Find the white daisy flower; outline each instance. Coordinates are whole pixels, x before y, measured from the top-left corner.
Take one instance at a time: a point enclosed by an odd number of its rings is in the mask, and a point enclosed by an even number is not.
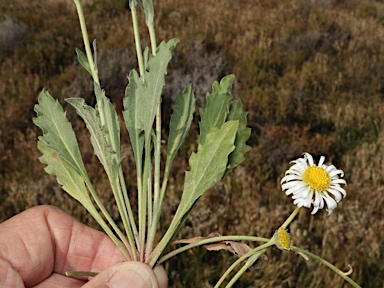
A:
[[[320,209],[324,209],[324,200],[327,206],[328,215],[330,215],[335,208],[340,200],[346,196],[346,191],[340,186],[341,184],[346,185],[346,181],[340,178],[344,176],[343,170],[339,170],[333,165],[324,165],[325,156],[321,156],[318,165],[314,165],[313,157],[308,153],[304,153],[304,157],[291,162],[295,164],[286,171],[285,176],[281,181],[283,191],[285,191],[286,195],[292,195],[293,203],[299,207],[314,207],[311,213],[314,214]]]

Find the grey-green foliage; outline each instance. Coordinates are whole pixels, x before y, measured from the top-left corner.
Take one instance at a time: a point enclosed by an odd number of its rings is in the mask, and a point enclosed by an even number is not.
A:
[[[155,262],[174,236],[198,199],[237,165],[244,160],[244,153],[250,150],[246,143],[250,135],[250,129],[246,127],[247,119],[240,100],[234,100],[231,92],[235,76],[230,75],[212,84],[212,92],[207,94],[207,106],[200,110],[200,133],[197,151],[189,159],[190,170],[186,172],[181,201],[171,226],[159,244],[159,248],[153,252]],[[156,145],[159,135],[153,129],[154,119],[160,105],[168,64],[172,57],[171,53],[179,40],[173,39],[159,45],[155,54],[149,55],[147,48],[144,52],[145,69],[143,75],[139,75],[135,70],[131,71],[125,93],[123,115],[130,138],[140,178],[138,185],[150,182],[151,172],[151,153],[161,153]],[[46,171],[57,176],[58,181],[69,194],[82,203],[106,230],[108,229],[93,205],[88,193],[87,188],[104,215],[108,218],[93,188],[83,164],[80,152],[74,132],[60,104],[51,97],[44,89],[40,94],[35,110],[37,115],[33,122],[43,130],[43,136],[40,136],[38,146],[43,155],[40,160],[47,165]],[[120,164],[120,128],[117,114],[112,104],[100,87],[95,59],[95,67],[91,67],[89,60],[80,50],[76,50],[79,62],[92,75],[97,103],[94,108],[86,104],[84,100],[79,98],[65,99],[69,104],[74,107],[85,123],[91,135],[91,142],[95,152],[107,174],[125,227],[130,240],[129,247],[135,246],[132,233],[129,227],[135,227],[129,204],[129,198],[125,197],[131,220],[129,221],[121,192],[125,192]],[[195,99],[192,87],[189,84],[177,98],[171,117],[164,178],[160,200],[156,205],[156,209],[160,210],[171,165],[190,127],[195,109]],[[145,219],[153,211],[148,211],[143,200],[139,209],[141,218]],[[147,173],[141,174],[144,168],[142,163],[145,150]],[[149,9],[146,1],[142,1],[143,9]],[[96,42],[93,42],[94,56],[96,58]],[[152,188],[148,188],[138,192],[147,193]],[[119,228],[114,229],[119,235]],[[109,219],[111,226],[115,224]],[[151,261],[151,266],[156,263]]]
[[[93,208],[92,202],[88,194],[83,178],[77,170],[64,158],[55,150],[50,148],[48,144],[43,140],[39,140],[38,144],[38,148],[43,155],[39,159],[41,163],[46,164],[45,170],[48,174],[52,175],[56,175],[58,182],[67,193],[82,204],[88,210]]]
[[[153,258],[150,263],[154,264],[165,248],[171,241],[200,197],[224,177],[224,176],[244,159],[243,154],[250,149],[246,144],[250,134],[250,129],[246,127],[246,115],[239,100],[234,100],[231,92],[234,79],[234,75],[230,75],[223,78],[220,83],[215,82],[212,87],[212,93],[207,93],[207,102],[206,107],[200,110],[201,121],[200,122],[200,137],[197,152],[192,154],[189,160],[190,170],[186,171],[182,196],[179,206],[168,230],[153,253]],[[188,115],[180,106],[174,112],[174,116],[178,113]],[[173,130],[177,130],[178,125],[173,124],[170,128],[170,134],[175,133]]]
[[[239,126],[236,135],[235,145],[236,147],[234,151],[230,154],[227,168],[225,174],[226,175],[236,166],[244,160],[244,154],[251,149],[246,143],[250,136],[251,132],[250,128],[246,127],[247,121],[247,114],[244,110],[240,100],[234,100],[232,94],[232,88],[234,80],[235,80],[234,75],[228,75],[221,79],[220,83],[214,82],[212,86],[212,93],[207,93],[207,102],[206,107],[200,110],[201,119],[200,124],[200,136],[199,143],[203,144],[206,140],[207,135],[212,128],[215,127],[219,128],[227,121],[236,120],[239,122]]]
[[[238,121],[230,121],[225,123],[219,128],[213,127],[208,134],[204,144],[199,143],[197,152],[192,154],[189,160],[190,170],[186,172],[183,193],[180,206],[185,205],[186,210],[202,195],[215,184],[221,180],[226,169],[229,155],[235,148],[235,139],[238,126]]]
[[[35,105],[35,109],[37,117],[33,119],[34,124],[41,128],[43,132],[43,135],[38,137],[39,141],[44,141],[52,149],[59,152],[59,154],[83,176],[87,174],[82,160],[80,151],[75,134],[70,123],[67,119],[61,106],[44,88],[38,98],[38,104]]]
[[[38,137],[38,148],[43,155],[38,159],[43,163],[48,165],[45,169],[48,174],[56,175],[58,181],[66,192],[81,203],[94,217],[97,213],[90,198],[84,182],[89,179],[82,160],[76,137],[70,124],[60,104],[44,89],[43,89],[38,98],[38,104],[35,105],[35,110],[38,116],[33,119],[34,123],[43,130],[43,135]]]
[[[167,73],[167,66],[172,57],[171,52],[179,41],[178,39],[173,39],[169,41],[160,43],[155,56],[151,55],[148,61],[146,70],[144,74],[139,76],[135,70],[132,70],[129,75],[129,83],[126,88],[124,102],[124,110],[123,114],[127,128],[130,134],[130,138],[136,161],[140,163],[143,149],[144,133],[145,137],[149,137],[158,106],[160,102],[161,94],[165,81],[165,76]]]
[[[220,83],[214,82],[212,86],[212,93],[208,93],[206,97],[206,103],[207,103],[205,108],[200,109],[200,115],[201,119],[200,124],[200,134],[199,143],[204,144],[207,135],[213,127],[219,128],[223,125],[226,120],[229,110],[230,103],[232,100],[232,96],[231,92],[234,79],[234,75],[228,75],[223,78]]]
[[[247,127],[247,114],[244,110],[243,106],[240,99],[231,101],[230,106],[229,113],[227,119],[229,121],[235,120],[239,121],[239,126],[236,135],[235,145],[235,149],[229,156],[227,168],[225,172],[224,176],[228,174],[232,169],[241,163],[245,159],[243,155],[251,149],[246,143],[249,138],[251,134],[251,128]]]
[[[200,110],[201,121],[200,122],[200,133],[199,144],[197,152],[192,154],[189,161],[191,170],[186,172],[183,195],[180,206],[185,203],[194,203],[203,193],[209,189],[216,183],[220,181],[224,176],[244,159],[244,153],[250,150],[246,143],[250,135],[250,128],[246,128],[246,114],[239,100],[234,100],[231,92],[234,80],[234,75],[229,75],[221,79],[220,83],[216,82],[212,84],[212,92],[207,94],[207,102],[206,107]]]
[[[144,12],[146,16],[146,24],[149,26],[152,22],[153,24],[154,12],[153,1],[151,0],[136,0],[136,2],[138,5]]]
[[[65,101],[73,106],[76,110],[78,114],[84,121],[91,135],[91,143],[94,149],[95,154],[99,159],[101,163],[104,167],[109,178],[114,179],[116,178],[117,170],[117,163],[115,158],[113,154],[115,153],[111,145],[109,145],[105,132],[103,132],[102,126],[96,110],[90,106],[85,103],[84,99],[80,98],[70,98]]]
[[[193,114],[195,110],[195,98],[193,90],[190,84],[183,91],[176,99],[176,103],[172,106],[173,110],[170,121],[170,130],[168,140],[168,144],[166,165],[166,169],[170,166],[177,152],[186,136],[191,124],[193,118]]]

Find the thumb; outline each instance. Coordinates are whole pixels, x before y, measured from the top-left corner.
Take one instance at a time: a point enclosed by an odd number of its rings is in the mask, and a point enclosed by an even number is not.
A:
[[[83,288],[157,288],[166,288],[168,285],[168,279],[165,271],[163,267],[159,266],[152,270],[152,268],[146,264],[135,261],[130,261],[126,262],[123,262],[105,269],[83,286]]]

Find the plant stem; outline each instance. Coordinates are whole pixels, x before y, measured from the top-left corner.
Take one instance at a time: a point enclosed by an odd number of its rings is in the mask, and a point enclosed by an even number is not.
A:
[[[149,174],[151,163],[150,146],[151,138],[150,134],[145,136],[145,149],[144,166],[142,178],[142,190],[139,194],[138,203],[138,210],[139,232],[140,254],[140,261],[144,263],[145,245],[146,226],[147,204],[147,195],[152,192],[147,191],[152,188],[148,186],[148,177],[151,177],[150,172]]]
[[[76,6],[80,24],[82,34],[87,58],[90,69],[91,74],[94,81],[97,86],[100,87],[100,83],[98,75],[97,67],[95,67],[95,64],[93,58],[89,40],[88,34],[81,2],[81,0],[74,0]],[[105,117],[104,103],[103,99],[98,96],[98,93],[96,93],[96,98],[98,106],[97,110],[99,111],[100,117],[101,125],[104,126],[106,122]]]
[[[143,155],[137,155],[136,166],[137,164],[137,174],[138,196],[138,217],[139,225],[138,235],[139,239],[138,248],[140,252],[140,261],[144,261],[145,237],[146,208],[147,194],[148,192],[146,188],[147,186],[147,180],[148,174],[146,169],[149,167],[147,162],[150,155],[149,151],[150,145],[148,147],[150,136],[146,135],[145,143],[145,155],[146,162],[144,165],[144,176],[142,170],[142,162],[139,158]],[[136,51],[138,61],[140,76],[144,78],[145,71],[139,30],[136,6],[137,5],[135,0],[130,0],[130,6],[131,12],[134,31],[134,35]]]
[[[138,233],[136,224],[134,218],[130,203],[128,195],[124,177],[121,165],[119,165],[119,177],[121,188],[122,192],[123,190],[123,195],[125,203],[126,208],[127,206],[128,216],[132,230],[133,235],[136,242],[138,242]]]
[[[149,218],[148,225],[148,233],[146,249],[146,255],[149,255],[152,251],[154,243],[156,232],[161,211],[160,192],[160,170],[161,138],[161,99],[156,113],[156,133],[155,131],[156,139],[154,153],[154,158],[155,162],[154,167],[154,188],[153,211],[153,215]],[[157,47],[154,26],[153,28],[153,21],[148,27],[151,41],[151,45],[152,55],[155,56],[157,51]]]
[[[125,204],[122,193],[121,188],[121,187],[118,182],[118,178],[116,176],[116,180],[111,178],[109,179],[112,187],[113,192],[118,208],[119,213],[122,220],[129,244],[132,250],[132,257],[134,261],[137,261],[137,256],[135,252],[134,253],[135,246],[136,248],[135,243],[132,231],[129,220],[128,221],[127,207],[123,204]]]
[[[221,277],[214,287],[214,288],[218,288],[225,279],[232,271],[237,265],[243,261],[257,252],[267,248],[273,245],[274,245],[274,241],[272,237],[268,242],[255,248],[249,252],[245,254],[241,257],[236,260],[226,271]]]
[[[281,226],[281,228],[286,229],[288,226],[293,220],[299,212],[301,208],[302,207],[297,207],[292,213]]]
[[[163,252],[169,244],[174,236],[178,228],[183,221],[183,214],[180,209],[180,205],[174,216],[167,230],[162,238],[155,248],[149,255],[146,259],[146,263],[150,265],[148,266],[154,267],[157,261]]]
[[[217,242],[226,241],[249,241],[268,242],[270,239],[260,237],[250,236],[242,236],[235,235],[231,236],[222,236],[214,237],[206,239],[193,243],[184,246],[174,250],[171,252],[162,257],[156,264],[160,264],[174,256],[190,249],[193,248],[204,245]]]
[[[362,287],[359,285],[355,282],[343,272],[332,264],[327,261],[324,259],[310,252],[303,249],[299,248],[295,246],[291,246],[291,250],[302,253],[318,261],[337,273],[338,274],[345,280],[350,283],[353,287]]]
[[[228,288],[232,287],[235,282],[245,273],[247,269],[253,265],[260,257],[262,255],[266,252],[266,249],[262,249],[264,250],[261,250],[252,255],[243,266],[235,275],[226,286],[226,288]]]
[[[95,82],[99,85],[100,85],[98,75],[97,69],[95,69],[95,65],[93,59],[87,30],[83,11],[82,7],[81,2],[80,0],[74,0],[74,2],[76,6],[81,28],[85,48],[87,57],[94,82]]]
[[[138,60],[139,70],[141,76],[143,76],[145,72],[144,65],[143,56],[141,46],[140,36],[139,32],[137,15],[136,6],[136,1],[134,1],[130,0],[130,5],[132,18],[133,22],[134,34],[136,48],[136,52]]]
[[[91,195],[98,207],[114,230],[126,247],[127,250],[129,251],[130,255],[127,260],[133,259],[135,258],[135,254],[132,249],[135,247],[131,247],[127,241],[126,237],[124,235],[111,217],[102,203],[94,189],[92,184],[90,180],[87,175],[83,175],[83,179],[85,179],[85,182],[89,190]],[[91,213],[91,214],[96,220],[101,218],[102,222],[98,221],[98,222],[103,229],[111,238],[120,249],[121,243],[120,245],[119,241],[114,240],[116,237],[109,228],[102,219],[99,214],[96,215]]]

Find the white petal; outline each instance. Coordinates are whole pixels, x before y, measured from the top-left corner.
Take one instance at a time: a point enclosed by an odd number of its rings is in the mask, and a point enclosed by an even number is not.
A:
[[[329,192],[331,189],[336,190],[342,194],[344,198],[345,196],[346,198],[346,192],[343,188],[338,185],[330,185],[329,190],[328,188]]]
[[[310,213],[312,214],[316,214],[319,209],[319,208],[315,206],[312,212]]]
[[[298,175],[287,175],[283,178],[284,182],[286,182],[294,180],[303,180],[303,177]]]
[[[322,198],[319,193],[315,193],[314,197],[315,199],[313,201],[313,205],[316,207],[320,207],[320,203]]]
[[[291,167],[286,173],[286,175],[288,174],[292,174],[303,175],[307,168],[308,168],[307,165],[295,165]]]
[[[312,202],[313,193],[311,189],[309,194],[308,192],[308,194],[307,197],[304,199],[303,200],[305,204],[304,205],[304,206],[309,208],[311,206]]]
[[[337,204],[335,200],[327,194],[325,193],[324,192],[323,197],[327,205],[327,211],[330,210],[332,210],[336,208],[337,206]]]
[[[346,185],[346,181],[343,179],[334,179],[336,180],[332,180],[330,184],[332,185],[333,184],[342,184]]]
[[[294,191],[292,198],[293,199],[303,198],[303,199],[307,197],[309,192],[310,192],[310,191],[309,187],[304,187],[299,190]]]
[[[312,155],[311,155],[308,153],[304,153],[304,158],[308,161],[309,165],[310,166],[314,166],[313,158]]]
[[[339,202],[343,197],[339,190],[333,188],[329,188],[327,191],[327,192],[332,194],[335,198],[336,202]]]
[[[324,156],[321,156],[319,161],[318,166],[321,167],[323,165],[325,158]]]
[[[332,178],[340,174],[342,178],[343,176],[343,172],[344,171],[340,170],[334,169],[336,170],[332,170],[328,172],[330,178]],[[338,176],[337,178],[339,178]]]

